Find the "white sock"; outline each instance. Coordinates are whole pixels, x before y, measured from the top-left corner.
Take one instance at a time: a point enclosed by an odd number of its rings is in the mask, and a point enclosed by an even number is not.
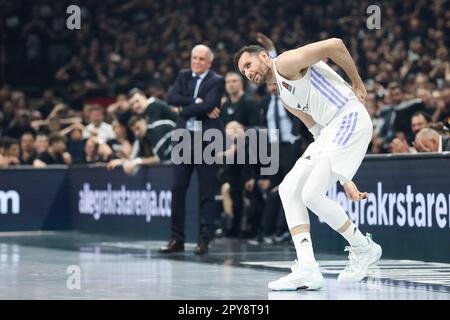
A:
[[[352,222],[352,224],[348,227],[346,231],[340,234],[348,241],[348,243],[353,247],[365,246],[369,243],[368,242],[367,238],[362,234],[356,225]]]
[[[316,262],[313,251],[310,233],[303,233],[303,232],[293,236],[293,240],[295,247],[297,255],[297,260],[300,262],[307,262],[314,263]]]

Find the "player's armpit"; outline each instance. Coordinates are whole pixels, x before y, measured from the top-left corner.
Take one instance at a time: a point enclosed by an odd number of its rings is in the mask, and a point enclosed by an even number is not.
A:
[[[283,105],[287,111],[288,111],[301,120],[305,125],[308,129],[312,128],[316,123],[313,118],[309,115],[300,110],[293,108],[290,107],[281,100]]]

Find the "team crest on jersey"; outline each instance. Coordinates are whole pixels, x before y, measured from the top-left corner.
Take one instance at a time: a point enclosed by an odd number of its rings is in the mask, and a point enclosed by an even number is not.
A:
[[[295,87],[292,86],[283,81],[282,83],[283,87],[293,94],[294,96],[295,91]]]

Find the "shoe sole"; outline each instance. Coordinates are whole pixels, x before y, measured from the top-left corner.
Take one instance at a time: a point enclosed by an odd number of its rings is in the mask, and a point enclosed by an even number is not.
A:
[[[310,282],[302,286],[295,288],[283,288],[277,289],[269,288],[270,290],[275,291],[297,291],[299,290],[312,291],[321,289],[324,285],[325,283],[325,279],[322,278],[322,279]]]

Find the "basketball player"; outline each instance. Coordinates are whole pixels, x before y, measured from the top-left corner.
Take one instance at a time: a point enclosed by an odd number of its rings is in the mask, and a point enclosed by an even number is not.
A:
[[[268,288],[274,290],[320,289],[325,282],[314,256],[310,233],[310,224],[307,208],[311,210],[348,241],[349,260],[347,266],[338,276],[338,280],[347,283],[360,281],[365,277],[369,266],[375,263],[380,259],[382,252],[381,247],[372,240],[370,234],[363,235],[338,203],[325,196],[330,186],[339,180],[351,200],[360,200],[368,195],[358,191],[352,180],[363,159],[372,136],[372,125],[370,117],[362,103],[366,95],[366,90],[348,51],[341,39],[333,38],[300,47],[283,53],[277,59],[272,59],[264,48],[257,45],[243,47],[235,54],[234,61],[237,68],[251,81],[259,85],[266,82],[277,83],[279,94],[284,106],[304,123],[313,135],[315,140],[307,149],[279,186],[279,192],[283,205],[287,221],[297,254],[297,260],[290,274],[278,280],[269,283]],[[343,69],[351,81],[351,86],[322,60],[330,57],[339,67]]]

